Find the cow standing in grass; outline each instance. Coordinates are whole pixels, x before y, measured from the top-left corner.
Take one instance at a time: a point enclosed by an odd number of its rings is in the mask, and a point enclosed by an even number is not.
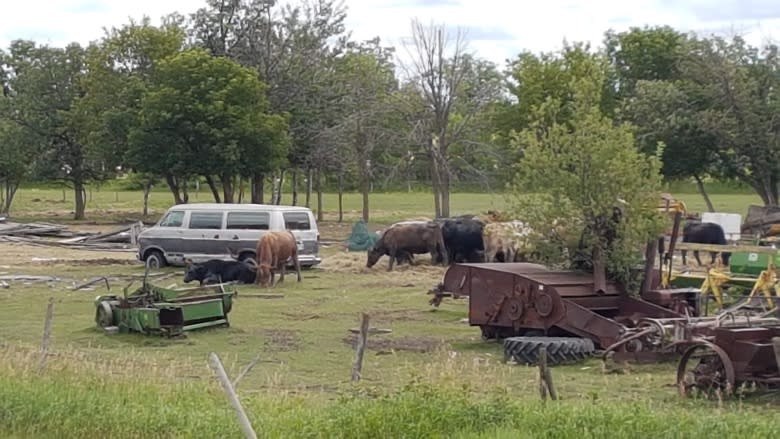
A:
[[[446,248],[443,240],[441,227],[435,222],[410,222],[405,224],[396,224],[386,230],[372,248],[368,250],[366,267],[370,268],[377,263],[380,258],[385,255],[389,256],[388,272],[392,270],[397,259],[403,255],[430,253],[432,264],[443,258],[446,264]]]
[[[255,280],[255,284],[260,284],[265,287],[273,286],[275,271],[280,271],[279,282],[283,282],[285,276],[287,263],[291,258],[297,273],[297,282],[302,280],[300,264],[298,258],[296,238],[292,232],[288,230],[282,231],[271,231],[264,233],[258,241],[256,249],[257,261],[257,271]]]
[[[683,235],[682,242],[687,243],[713,244],[718,245],[727,245],[728,243],[723,229],[719,224],[707,222],[702,223],[696,222],[688,222],[683,229]],[[722,252],[721,256],[724,265],[728,266],[730,256],[730,252]],[[702,265],[698,251],[694,251],[694,256],[699,265]],[[686,266],[686,261],[687,251],[683,250],[681,252],[683,263]],[[715,263],[716,253],[711,251],[711,263]]]

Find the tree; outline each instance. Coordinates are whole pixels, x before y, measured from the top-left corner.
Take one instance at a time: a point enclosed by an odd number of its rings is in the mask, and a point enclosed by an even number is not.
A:
[[[417,134],[417,139],[428,154],[434,195],[435,214],[438,218],[450,216],[449,203],[451,178],[450,159],[450,146],[464,139],[467,130],[476,116],[496,99],[499,82],[489,79],[492,66],[476,59],[467,52],[466,33],[459,29],[452,36],[444,26],[425,26],[417,20],[413,20],[411,42],[407,48],[411,59],[408,63],[400,63],[407,79],[414,86],[424,102],[425,113],[421,114],[422,118],[409,118],[413,126],[412,132]],[[412,113],[420,110],[417,99],[413,98],[409,106]]]
[[[268,0],[209,0],[207,7],[192,15],[190,27],[192,36],[196,43],[218,56],[227,56],[243,65],[256,69],[261,80],[268,85],[268,95],[272,112],[289,114],[291,143],[286,162],[295,167],[303,167],[309,170],[308,181],[312,180],[311,170],[322,165],[321,157],[330,146],[320,144],[322,131],[333,125],[332,118],[333,108],[337,105],[338,96],[333,94],[332,83],[333,60],[340,53],[346,39],[344,23],[346,12],[342,2],[331,0],[305,0],[294,6]],[[252,202],[261,202],[263,190],[264,173],[252,176]],[[279,172],[280,186],[285,173]]]
[[[34,143],[30,143],[28,135],[24,128],[8,120],[0,119],[0,213],[8,214],[17,190],[22,180],[28,173],[33,162],[30,158],[31,149],[35,147]]]
[[[704,129],[699,122],[696,108],[691,105],[690,97],[672,81],[648,81],[640,80],[635,84],[634,95],[623,103],[622,115],[628,120],[635,121],[637,138],[640,150],[648,154],[654,154],[658,149],[659,144],[663,144],[662,155],[662,174],[668,179],[693,177],[709,211],[714,211],[714,207],[704,187],[703,180],[704,175],[719,175],[715,164],[717,156],[715,151],[716,141],[712,133]]]
[[[334,128],[346,145],[350,145],[354,153],[352,162],[358,171],[360,190],[362,194],[362,216],[364,221],[369,221],[369,194],[372,177],[372,159],[375,148],[392,143],[392,140],[398,140],[398,133],[388,126],[387,121],[392,118],[391,95],[397,86],[391,61],[392,51],[380,46],[378,38],[363,44],[351,45],[348,53],[337,61],[337,72],[343,90],[340,106],[341,120]]]
[[[762,50],[750,46],[737,36],[730,41],[717,37],[691,41],[691,49],[680,65],[684,76],[680,86],[689,97],[689,104],[697,109],[697,119],[700,129],[712,135],[719,170],[722,175],[738,179],[753,188],[767,206],[778,206],[778,185],[780,181],[780,162],[776,159],[780,153],[780,124],[777,116],[780,112],[780,102],[777,98],[777,93],[780,88],[780,62],[777,45],[768,45]]]
[[[546,128],[554,122],[565,124],[576,116],[573,100],[575,95],[573,87],[578,79],[598,75],[607,75],[608,66],[603,58],[590,51],[589,45],[577,44],[566,44],[560,52],[533,54],[529,52],[522,53],[510,63],[507,75],[507,89],[511,98],[495,105],[492,115],[494,130],[494,142],[503,148],[504,163],[515,163],[522,158],[522,151],[512,146],[515,134],[528,129],[532,126]],[[612,106],[611,94],[605,92],[600,95],[599,107],[603,112]],[[505,166],[506,171],[511,175],[513,171],[511,166]]]
[[[645,28],[632,27],[628,31],[617,33],[611,30],[606,32],[604,42],[606,55],[609,59],[613,75],[608,84],[615,92],[618,100],[624,100],[634,95],[639,81],[673,81],[680,78],[680,62],[686,51],[686,35],[668,26],[658,26]]]
[[[138,124],[137,118],[142,98],[150,86],[156,68],[161,61],[180,52],[184,44],[184,31],[175,21],[165,20],[160,27],[152,26],[147,16],[138,23],[133,21],[119,28],[111,28],[97,45],[90,47],[87,59],[88,71],[83,81],[86,95],[77,104],[80,111],[89,116],[85,118],[88,128],[85,142],[100,155],[108,166],[125,166],[124,160],[126,156],[130,129]],[[160,173],[144,176],[144,189],[146,196],[156,176],[165,177],[177,203],[187,202],[186,181],[171,173],[169,169],[160,167]]]
[[[72,184],[75,194],[74,219],[85,219],[85,184],[91,180],[104,178],[109,171],[83,140],[88,132],[87,116],[78,110],[77,102],[84,96],[82,81],[85,74],[85,49],[75,43],[62,48],[39,46],[30,41],[15,40],[1,63],[5,66],[7,80],[4,88],[7,92],[3,106],[4,116],[23,129],[30,146],[26,152],[36,157],[35,165],[39,173],[49,178],[64,180]]]
[[[559,107],[552,99],[543,103],[538,113],[552,118],[541,117],[516,136],[515,145],[522,150],[522,158],[516,167],[517,175],[515,183],[515,208],[519,216],[529,223],[531,228],[544,235],[556,223],[567,228],[569,233],[580,232],[582,237],[581,246],[586,249],[586,258],[592,267],[597,288],[603,288],[605,268],[616,277],[626,279],[630,268],[636,261],[633,252],[658,234],[660,222],[654,209],[661,183],[660,164],[657,158],[643,154],[637,150],[631,126],[625,123],[617,125],[602,113],[600,106],[605,75],[594,68],[589,75],[573,79],[569,86],[573,93],[571,103],[571,116],[558,121]]]
[[[215,178],[221,181],[224,202],[233,202],[235,190],[234,177],[273,169],[282,161],[287,148],[286,121],[283,115],[269,114],[265,84],[258,80],[254,72],[228,59],[214,57],[205,51],[197,49],[186,51],[160,62],[149,90],[143,97],[138,126],[131,129],[130,138],[129,160],[134,168],[140,171],[184,176],[201,175],[206,178],[216,201],[221,202]]]

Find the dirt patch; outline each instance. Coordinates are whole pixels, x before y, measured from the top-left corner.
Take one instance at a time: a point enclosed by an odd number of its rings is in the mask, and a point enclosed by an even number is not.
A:
[[[41,263],[54,262],[60,264],[76,265],[80,261],[117,261],[116,264],[127,264],[131,262],[137,262],[134,251],[121,252],[111,251],[99,251],[75,249],[55,247],[44,247],[27,245],[15,243],[0,243],[0,265],[17,266],[24,266],[33,263]],[[95,263],[87,263],[87,265],[95,265]],[[107,263],[100,263],[100,265],[107,265]],[[130,261],[128,262],[117,262],[119,261]]]
[[[298,346],[298,338],[295,331],[270,329],[265,329],[261,331],[265,337],[264,346],[271,351],[288,351],[297,350]]]
[[[392,338],[384,336],[369,336],[367,342],[366,349],[383,353],[387,353],[395,351],[404,351],[422,353],[430,352],[434,351],[442,345],[443,341],[438,339],[427,337],[402,337]],[[357,341],[357,335],[353,334],[343,338],[343,342],[355,349]]]

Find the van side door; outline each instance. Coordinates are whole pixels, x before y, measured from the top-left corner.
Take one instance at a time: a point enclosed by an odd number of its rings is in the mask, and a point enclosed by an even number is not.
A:
[[[228,211],[226,219],[224,243],[222,252],[229,251],[236,255],[241,255],[241,253],[254,253],[256,249],[257,243],[264,232],[270,229],[271,217],[270,212],[264,211]]]
[[[182,241],[183,252],[186,257],[191,257],[195,259],[205,259],[212,258],[220,254],[224,254],[225,250],[218,251],[221,239],[224,235],[223,225],[224,215],[224,211],[198,210],[194,209],[190,211],[187,229],[184,231]]]

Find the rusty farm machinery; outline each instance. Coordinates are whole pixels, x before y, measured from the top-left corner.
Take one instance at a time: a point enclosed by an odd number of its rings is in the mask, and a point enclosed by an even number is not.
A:
[[[124,288],[124,294],[120,296],[110,294],[98,296],[95,300],[95,321],[97,326],[109,332],[135,332],[151,335],[178,336],[195,329],[218,326],[229,326],[228,314],[232,308],[235,290],[225,288],[226,284],[217,284],[179,289],[163,288],[151,284],[146,273],[141,286],[130,293],[131,284]]]
[[[435,295],[430,304],[438,306],[443,297],[468,298],[468,320],[470,325],[479,327],[484,340],[503,340],[504,358],[527,364],[536,363],[542,345],[546,350],[549,364],[560,364],[577,361],[600,352],[603,360],[650,362],[678,359],[678,383],[681,394],[715,389],[726,393],[747,382],[768,386],[780,385],[778,362],[780,355],[780,338],[773,344],[773,337],[780,337],[780,317],[777,306],[765,284],[755,285],[751,295],[713,315],[706,315],[707,290],[701,287],[674,288],[668,281],[679,223],[679,212],[667,251],[663,240],[649,243],[646,250],[643,285],[638,297],[631,297],[620,284],[611,281],[598,287],[592,274],[567,270],[554,270],[541,265],[524,263],[474,263],[454,264],[446,272],[441,283],[428,293]],[[740,247],[715,248],[694,244],[683,244],[676,249],[708,251],[742,251]],[[656,267],[656,257],[661,254],[661,265]],[[758,290],[764,292],[764,297],[757,297]],[[768,253],[766,249],[749,249]]]

